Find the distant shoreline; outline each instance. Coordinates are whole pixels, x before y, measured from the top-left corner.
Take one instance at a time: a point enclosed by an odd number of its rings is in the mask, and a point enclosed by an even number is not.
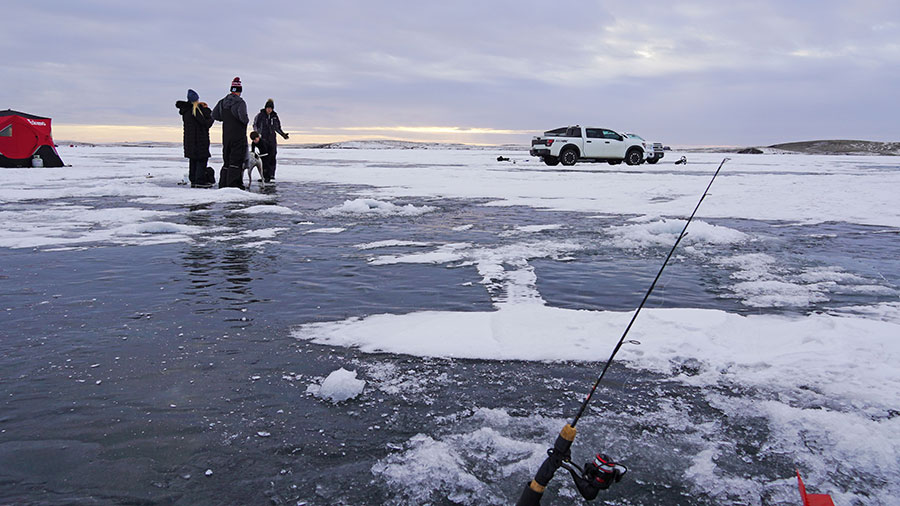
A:
[[[734,153],[755,154],[788,154],[792,153],[826,155],[872,155],[895,156],[900,155],[900,142],[885,142],[858,140],[812,140],[774,144],[767,146],[756,146],[746,147],[734,146],[674,147],[671,151],[686,152]],[[349,141],[329,143],[303,144],[283,144],[281,149],[430,149],[526,151],[530,148],[526,145],[511,144],[493,145],[480,145],[453,143],[419,142],[396,140],[372,140],[368,141]],[[179,147],[182,143],[150,141],[138,142],[94,143],[60,140],[55,143],[60,146],[93,147],[97,146],[134,147]],[[212,146],[221,146],[217,142]]]

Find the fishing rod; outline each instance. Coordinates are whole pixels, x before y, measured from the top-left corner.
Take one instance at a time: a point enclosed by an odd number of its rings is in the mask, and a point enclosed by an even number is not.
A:
[[[572,421],[564,426],[551,448],[547,450],[548,455],[529,484],[527,484],[515,506],[538,506],[549,482],[560,467],[569,471],[579,491],[586,500],[593,500],[601,490],[605,490],[615,482],[619,482],[627,471],[627,467],[613,461],[603,453],[598,453],[593,461],[585,463],[583,468],[571,462],[571,446],[576,434],[576,426],[586,409],[616,355],[623,345],[627,335],[650,296],[679,243],[685,237],[688,227],[724,164],[730,158],[724,158],[713,175],[709,183],[668,254],[654,279],[595,382]]]

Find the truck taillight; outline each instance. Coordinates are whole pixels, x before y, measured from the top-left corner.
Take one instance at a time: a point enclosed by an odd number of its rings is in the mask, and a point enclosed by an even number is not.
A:
[[[551,146],[553,144],[554,140],[555,139],[545,139],[545,143],[547,146]]]

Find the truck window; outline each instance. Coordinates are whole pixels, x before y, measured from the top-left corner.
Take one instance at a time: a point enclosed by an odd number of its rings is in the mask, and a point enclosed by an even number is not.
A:
[[[581,127],[572,127],[568,129],[567,128],[566,137],[582,137]]]
[[[546,136],[558,136],[565,135],[566,131],[567,131],[567,127],[562,127],[544,132],[545,137]]]
[[[603,130],[603,137],[609,139],[611,139],[620,140],[621,138],[618,134],[612,131],[607,130]]]
[[[603,134],[602,130],[598,129],[587,128],[585,131],[586,133],[586,137],[589,138],[603,138]]]

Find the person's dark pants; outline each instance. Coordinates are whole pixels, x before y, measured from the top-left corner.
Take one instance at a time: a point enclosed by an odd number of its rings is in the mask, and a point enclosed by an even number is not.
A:
[[[244,166],[248,153],[248,147],[245,139],[234,139],[223,142],[224,180],[224,185],[220,176],[220,187],[233,187],[244,188],[242,181],[242,177]]]
[[[277,150],[277,141],[275,135],[272,133],[272,137],[265,140],[269,148],[269,152],[267,156],[263,158],[264,166],[264,170],[263,174],[266,181],[276,178],[275,177]]]
[[[192,185],[197,184],[206,184],[207,182],[204,176],[209,158],[189,158],[189,180]]]
[[[274,178],[275,174],[275,162],[274,153],[270,153],[269,155],[262,158],[263,168],[263,179],[267,182]]]
[[[224,166],[243,168],[245,162],[247,158],[248,150],[248,146],[246,140],[242,138],[229,140],[223,143],[223,156]]]

